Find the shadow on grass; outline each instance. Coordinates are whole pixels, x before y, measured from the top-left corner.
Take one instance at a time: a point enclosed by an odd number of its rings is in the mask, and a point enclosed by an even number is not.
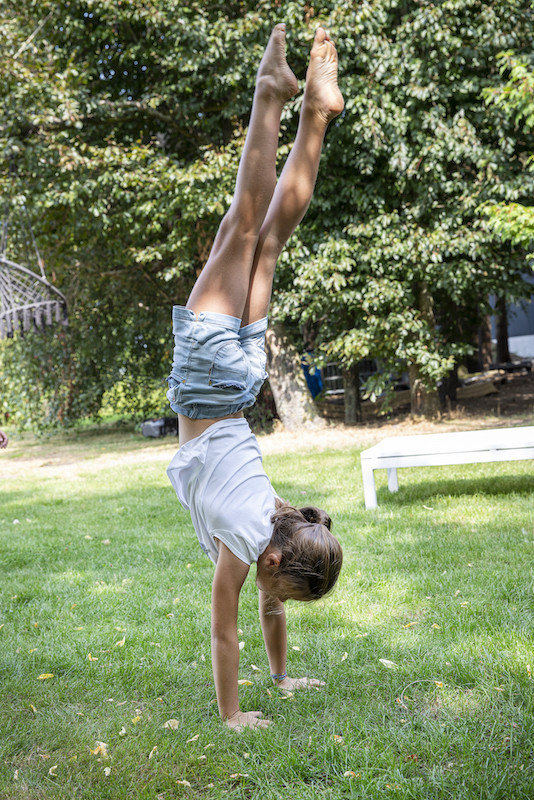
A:
[[[534,476],[502,475],[484,478],[424,480],[417,483],[402,484],[402,472],[399,472],[399,492],[391,492],[385,487],[378,488],[377,495],[379,506],[390,507],[400,506],[438,496],[445,497],[455,497],[485,495],[495,497],[512,494],[528,495],[534,492]]]

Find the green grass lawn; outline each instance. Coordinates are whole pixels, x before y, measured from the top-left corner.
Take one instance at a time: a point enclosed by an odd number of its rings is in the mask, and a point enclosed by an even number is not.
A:
[[[27,798],[263,798],[377,798],[532,799],[534,795],[534,478],[529,461],[400,471],[400,492],[391,496],[380,473],[378,511],[364,510],[358,448],[321,452],[286,452],[265,457],[265,467],[279,493],[293,503],[323,505],[331,514],[346,557],[342,575],[333,596],[314,604],[288,603],[290,674],[323,678],[327,687],[285,697],[271,686],[257,615],[257,594],[252,575],[244,586],[240,610],[241,678],[251,682],[240,689],[242,709],[261,709],[274,723],[268,730],[235,734],[219,721],[211,672],[209,636],[212,565],[199,548],[188,516],[180,507],[164,473],[174,442],[150,442],[132,433],[110,433],[12,444],[0,456],[0,799]],[[163,727],[168,720],[177,720],[177,729]]]

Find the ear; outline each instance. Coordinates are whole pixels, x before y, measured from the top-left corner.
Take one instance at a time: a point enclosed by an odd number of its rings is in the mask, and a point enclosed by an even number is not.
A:
[[[265,567],[273,572],[277,570],[280,564],[281,560],[281,553],[276,550],[272,550],[266,554],[264,563]]]

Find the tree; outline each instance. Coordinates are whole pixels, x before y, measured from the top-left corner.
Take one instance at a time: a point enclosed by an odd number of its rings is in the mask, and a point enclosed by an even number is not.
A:
[[[340,52],[347,55],[342,83],[347,100],[347,114],[330,133],[326,155],[328,180],[319,186],[314,219],[302,230],[292,258],[296,286],[285,285],[280,300],[280,311],[296,319],[302,310],[306,318],[317,322],[324,353],[348,366],[368,356],[379,358],[383,371],[367,385],[371,397],[386,388],[391,375],[408,369],[412,383],[412,411],[434,414],[437,407],[436,384],[444,378],[458,358],[472,349],[473,335],[487,311],[489,293],[519,295],[528,289],[521,278],[525,252],[496,240],[478,208],[488,199],[506,198],[519,201],[532,195],[533,178],[524,174],[520,155],[532,148],[533,138],[527,131],[518,133],[499,107],[486,107],[481,93],[499,80],[497,54],[506,42],[523,54],[530,50],[534,23],[530,3],[507,0],[501,3],[479,2],[409,3],[387,0],[355,7],[344,4],[334,15]]]
[[[448,0],[439,3],[380,0],[360,4],[328,0],[312,5],[294,0],[213,0],[209,4],[198,0],[22,0],[0,26],[4,46],[0,72],[0,98],[6,114],[0,124],[0,190],[15,205],[24,193],[46,263],[69,300],[71,327],[57,336],[4,343],[0,348],[0,365],[7,379],[1,401],[23,418],[73,419],[98,409],[113,387],[121,386],[134,410],[165,403],[162,380],[170,363],[168,309],[173,301],[182,302],[203,265],[219,221],[230,201],[258,61],[272,23],[282,17],[288,22],[290,62],[302,79],[314,30],[319,20],[329,27],[339,46],[347,110],[328,131],[316,195],[304,222],[281,259],[272,317],[298,345],[302,323],[313,328],[325,355],[339,359],[346,374],[367,354],[382,361],[382,370],[368,391],[379,394],[391,373],[410,368],[424,410],[431,409],[432,388],[471,343],[489,294],[520,293],[523,252],[516,246],[496,240],[484,216],[477,211],[486,201],[526,203],[534,181],[518,158],[532,146],[531,133],[517,130],[501,106],[482,102],[481,91],[500,84],[497,53],[511,47],[523,61],[532,43],[531,5],[523,0]],[[300,97],[286,107],[280,143],[280,160],[287,155],[295,130]],[[158,401],[151,398],[159,376]]]
[[[135,412],[145,413],[166,403],[161,378],[171,366],[169,317],[172,301],[183,303],[208,254],[219,221],[230,202],[258,61],[271,25],[254,4],[222,3],[140,2],[63,0],[59,2],[24,0],[1,29],[4,45],[0,93],[6,113],[0,128],[0,188],[14,208],[25,193],[37,237],[54,279],[67,295],[70,311],[70,328],[47,338],[33,336],[3,344],[0,353],[3,371],[10,376],[2,395],[3,408],[21,422],[32,420],[64,423],[99,410],[104,394],[121,382]],[[159,375],[159,400],[154,404],[151,390]],[[56,368],[43,374],[42,363]]]

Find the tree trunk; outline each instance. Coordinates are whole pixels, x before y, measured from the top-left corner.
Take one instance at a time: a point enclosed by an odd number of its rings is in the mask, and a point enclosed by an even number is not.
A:
[[[496,359],[498,363],[505,363],[511,361],[508,340],[508,319],[506,301],[506,297],[501,297],[496,300],[495,312],[496,310],[496,330],[497,348]]]
[[[439,394],[437,387],[431,388],[427,387],[421,377],[419,365],[410,363],[409,368],[411,407],[412,416],[424,416],[430,419],[439,416],[440,408]],[[428,288],[426,281],[422,281],[418,287],[419,312],[431,331],[435,332],[435,319],[433,309],[433,299]]]
[[[315,428],[322,427],[326,424],[315,405],[309,392],[303,372],[300,365],[301,358],[295,346],[290,343],[280,323],[275,323],[268,329],[266,337],[267,369],[269,376],[269,380],[278,415],[284,427],[291,431],[301,428]]]
[[[410,385],[411,412],[412,416],[424,416],[429,419],[439,416],[441,410],[439,398],[439,394],[437,388],[428,389],[421,378],[419,369],[416,364],[410,364],[408,369],[409,373]]]
[[[486,315],[479,329],[479,360],[480,370],[483,371],[488,370],[493,362],[491,332],[491,319],[490,315]]]
[[[356,425],[362,421],[362,413],[360,399],[359,372],[358,365],[354,365],[343,372],[344,404],[344,421],[347,426]]]

